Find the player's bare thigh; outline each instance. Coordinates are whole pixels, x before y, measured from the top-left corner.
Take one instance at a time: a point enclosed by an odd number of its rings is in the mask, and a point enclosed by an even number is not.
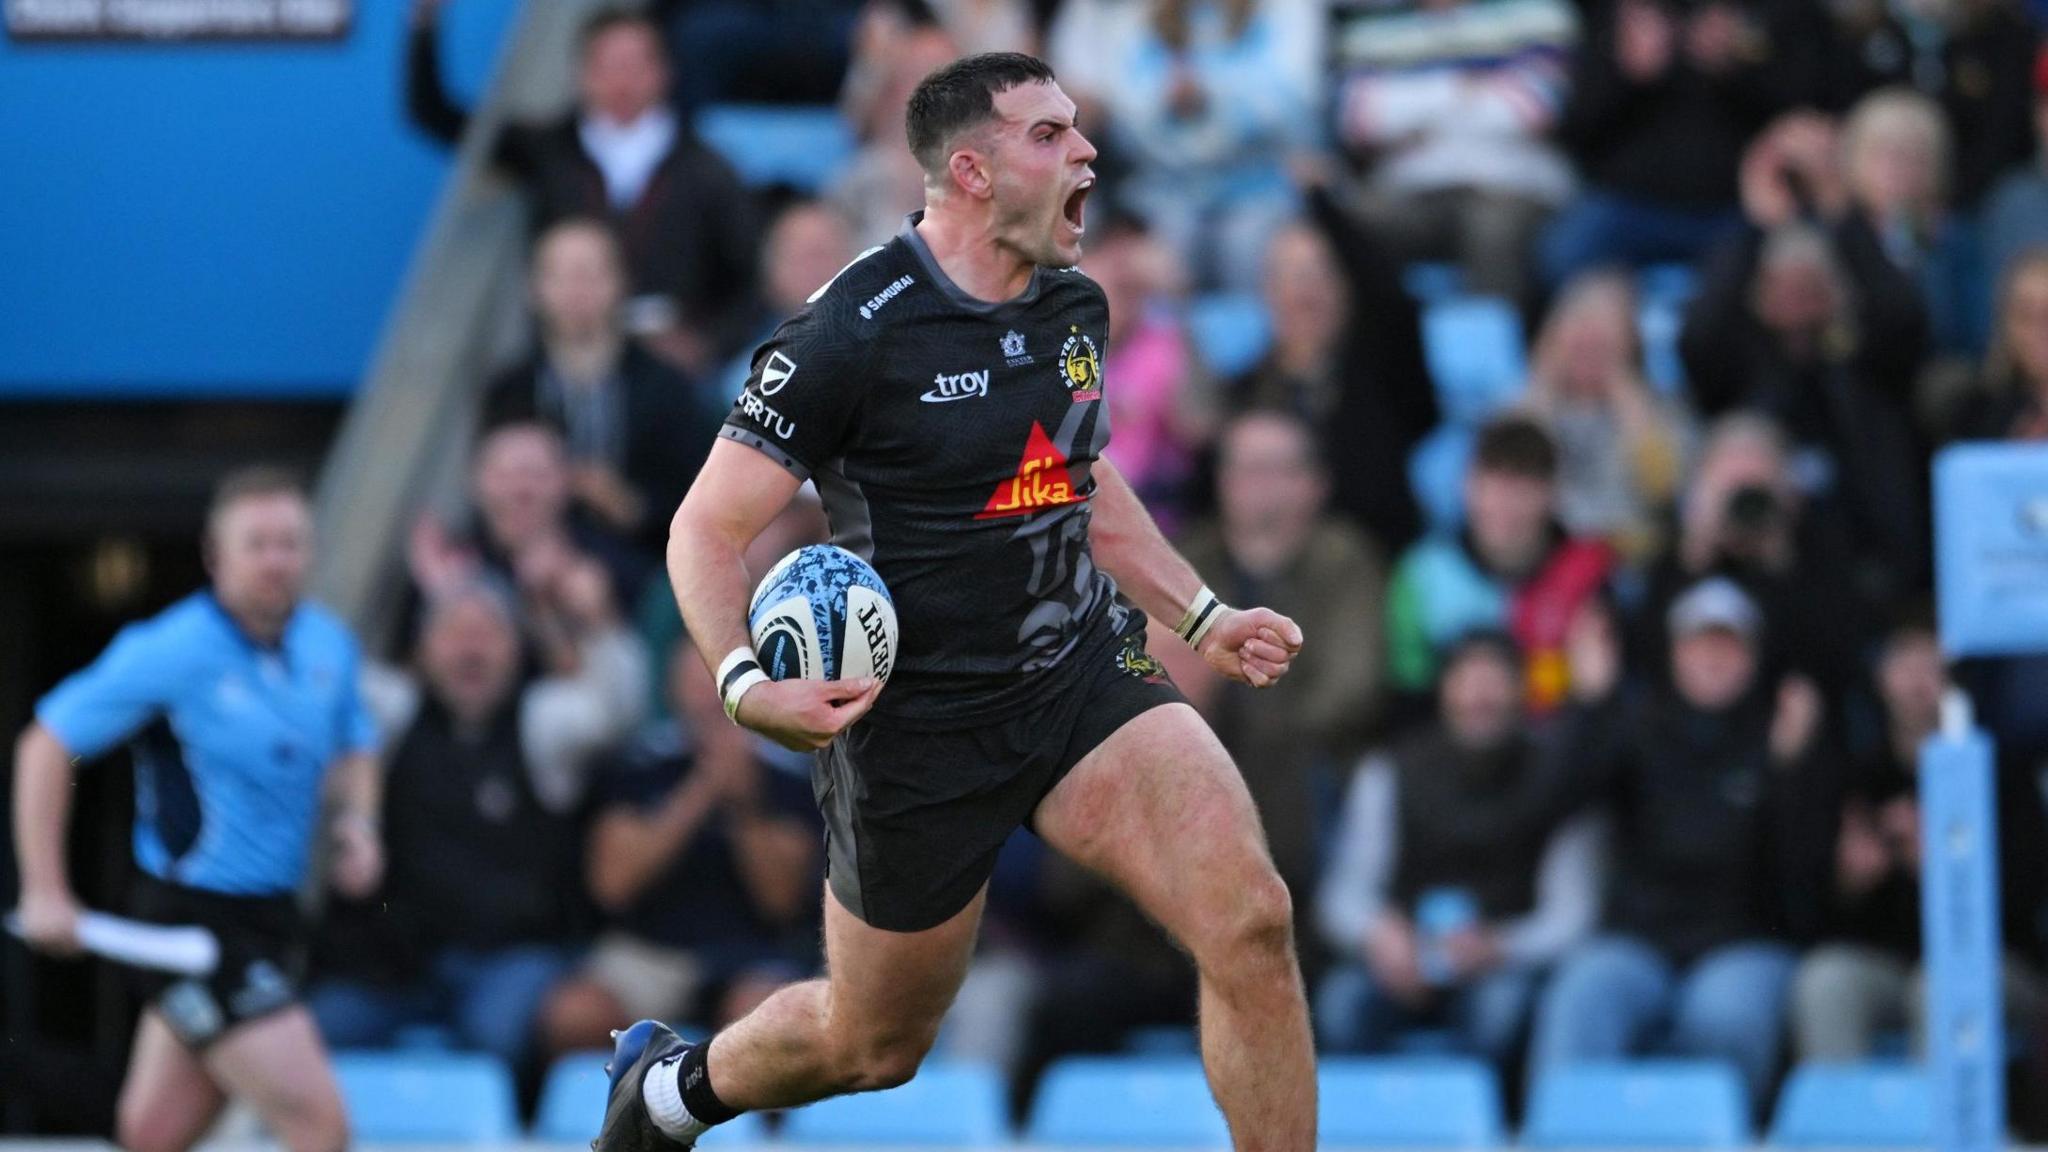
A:
[[[348,1138],[345,1116],[330,1061],[310,1012],[300,1004],[239,1025],[211,1045],[205,1055],[205,1067],[222,1088],[254,1109],[289,1152],[340,1152]]]
[[[826,946],[832,1021],[836,1035],[866,1037],[887,1048],[918,1043],[928,1048],[965,977],[973,952],[987,892],[985,884],[964,909],[936,927],[908,934],[868,926],[843,907],[827,888],[825,899]]]
[[[784,1107],[838,1093],[882,1089],[908,1081],[933,1043],[942,1020],[966,973],[987,891],[978,892],[968,906],[937,927],[914,933],[891,932],[863,924],[840,904],[827,887],[824,897],[827,977],[783,988],[750,1015],[716,1035],[708,1058],[720,1097],[739,1108]]]
[[[141,1016],[117,1107],[117,1143],[131,1152],[183,1152],[200,1139],[216,1119],[226,1099],[194,1052],[178,1039],[154,1008],[147,1008]]]
[[[1186,704],[1169,704],[1139,713],[1084,757],[1038,807],[1034,824],[1047,842],[1074,861],[1111,879],[1187,946],[1195,948],[1212,920],[1243,904],[1245,896],[1279,884],[1253,801],[1232,759],[1199,715]]]

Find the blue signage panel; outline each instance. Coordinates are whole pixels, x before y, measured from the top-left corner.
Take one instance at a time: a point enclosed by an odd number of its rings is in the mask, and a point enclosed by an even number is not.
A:
[[[1936,569],[1940,632],[1943,648],[1951,658],[2048,652],[2048,444],[1985,443],[1956,445],[1938,454],[1934,467]]]

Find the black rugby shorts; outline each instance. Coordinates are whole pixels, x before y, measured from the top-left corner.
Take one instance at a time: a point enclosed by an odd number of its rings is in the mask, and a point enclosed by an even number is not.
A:
[[[936,927],[962,910],[990,877],[1001,846],[1016,827],[1029,825],[1037,805],[1085,755],[1140,712],[1186,700],[1145,646],[1145,615],[1131,609],[1118,629],[1105,614],[1088,637],[1051,673],[1043,698],[1015,715],[969,728],[927,732],[888,727],[871,717],[856,724],[817,755],[812,787],[826,826],[827,880],[837,901],[862,922],[889,931],[912,932]],[[974,781],[964,794],[948,781]]]

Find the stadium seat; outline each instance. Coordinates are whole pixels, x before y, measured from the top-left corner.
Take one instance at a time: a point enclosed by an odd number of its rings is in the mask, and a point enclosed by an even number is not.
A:
[[[408,1051],[375,1052],[355,1051],[336,1053],[334,1066],[354,1137],[364,1144],[393,1143],[470,1144],[515,1142],[519,1136],[513,1081],[509,1071],[494,1057],[472,1053]]]
[[[1729,1067],[1714,1061],[1652,1060],[1635,1062],[1588,1063],[1565,1066],[1540,1077],[1534,1085],[1522,1138],[1523,1145],[1552,1148],[1657,1147],[1730,1148],[1748,1144],[1747,1103],[1741,1082]]]
[[[705,142],[723,156],[747,184],[758,186],[784,183],[813,194],[823,190],[853,157],[858,144],[837,111],[829,107],[793,107],[728,104],[706,107],[695,116],[695,129]]]
[[[910,1083],[891,1090],[840,1097],[790,1111],[783,1130],[783,1139],[792,1143],[824,1145],[855,1144],[894,1146],[940,1145],[958,1147],[991,1147],[1009,1142],[1003,1081],[991,1066],[935,1062],[921,1069]]]
[[[1417,445],[1408,462],[1408,474],[1412,492],[1428,528],[1439,531],[1455,530],[1463,521],[1464,475],[1474,442],[1474,432],[1468,427],[1444,423],[1431,432]]]
[[[1038,1144],[1071,1146],[1217,1148],[1229,1146],[1227,1127],[1211,1096],[1198,1059],[1188,1057],[1071,1057],[1054,1062],[1042,1080],[1030,1119],[1027,1141]]]
[[[1505,1134],[1495,1077],[1489,1068],[1475,1061],[1443,1058],[1327,1059],[1319,1067],[1319,1132],[1322,1142],[1331,1146],[1478,1149],[1504,1145]]]
[[[1520,317],[1508,301],[1490,297],[1462,296],[1427,304],[1422,313],[1422,329],[1425,354],[1446,420],[1470,425],[1479,423],[1520,394],[1526,379],[1526,361]]]
[[[1931,1084],[1925,1071],[1908,1063],[1803,1065],[1793,1071],[1781,1094],[1770,1138],[1774,1145],[1809,1147],[1925,1147],[1933,1140]]]
[[[1645,266],[1637,272],[1637,294],[1643,300],[1671,303],[1682,308],[1697,292],[1698,273],[1692,265],[1680,261]]]
[[[1126,1035],[1123,1047],[1126,1053],[1139,1056],[1185,1056],[1199,1054],[1199,1041],[1194,1028],[1186,1026],[1159,1026],[1134,1029]]]
[[[535,1142],[586,1144],[597,1136],[607,1105],[608,1079],[603,1068],[610,1055],[605,1050],[565,1054],[550,1067],[542,1088],[531,1135]],[[698,1142],[712,1148],[759,1143],[767,1139],[766,1125],[758,1114],[748,1113],[714,1129]]]
[[[1218,293],[1197,297],[1188,303],[1187,326],[1197,353],[1208,368],[1222,378],[1233,377],[1251,369],[1265,352],[1270,341],[1270,321],[1263,302],[1251,294]]]
[[[1410,297],[1425,305],[1448,299],[1463,294],[1465,290],[1463,271],[1458,265],[1446,263],[1418,262],[1406,266],[1402,271],[1403,286]]]

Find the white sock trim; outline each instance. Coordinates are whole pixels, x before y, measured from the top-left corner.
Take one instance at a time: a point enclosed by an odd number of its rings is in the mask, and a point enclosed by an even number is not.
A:
[[[656,1127],[669,1137],[679,1140],[693,1140],[711,1127],[692,1117],[683,1103],[679,1082],[680,1054],[658,1062],[648,1070],[642,1082],[643,1100]]]

